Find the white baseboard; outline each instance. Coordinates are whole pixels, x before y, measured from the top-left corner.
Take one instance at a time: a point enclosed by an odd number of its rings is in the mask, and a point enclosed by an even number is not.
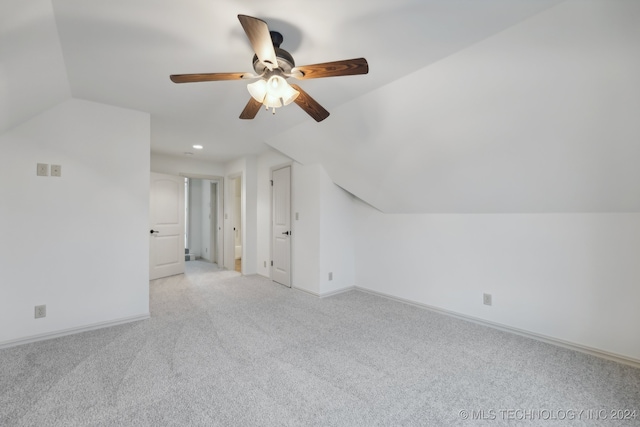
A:
[[[354,286],[351,286],[333,291],[324,293],[318,293],[308,290],[294,286],[291,288],[314,296],[322,299],[325,298],[341,294],[347,292],[352,291],[358,289]]]
[[[292,285],[291,289],[295,289],[295,290],[303,292],[311,295],[316,297],[320,297],[320,294],[317,293],[309,290],[297,287],[293,285]]]
[[[150,313],[145,313],[147,314],[117,319],[112,321],[100,322],[81,327],[65,329],[63,330],[40,334],[14,340],[5,341],[0,343],[0,349],[12,347],[65,336],[90,331],[105,328],[138,321],[145,320],[150,318]]]
[[[324,298],[333,296],[341,294],[347,292],[351,291],[356,290],[356,286],[350,286],[345,288],[344,288],[333,291],[320,294],[319,295],[320,298]]]
[[[356,286],[356,290],[414,306],[463,320],[468,321],[495,329],[519,335],[528,338],[587,354],[637,368],[640,368],[640,360],[594,348],[532,332],[470,316],[406,299]]]

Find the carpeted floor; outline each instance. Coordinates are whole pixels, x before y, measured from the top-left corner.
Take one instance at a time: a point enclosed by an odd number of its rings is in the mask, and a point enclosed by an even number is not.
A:
[[[356,291],[321,299],[275,284],[259,276],[243,277],[233,271],[212,271],[209,264],[196,261],[187,263],[187,274],[150,282],[151,319],[134,323],[7,349],[0,351],[0,426],[10,426],[357,426],[542,425],[547,426],[612,425],[640,426],[640,370]],[[628,420],[613,420],[616,415]]]

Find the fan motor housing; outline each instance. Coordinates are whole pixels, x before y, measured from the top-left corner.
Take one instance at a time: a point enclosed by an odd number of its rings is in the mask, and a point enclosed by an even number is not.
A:
[[[291,54],[285,50],[279,47],[283,40],[283,36],[278,32],[274,31],[270,31],[271,38],[273,43],[277,61],[279,67],[283,73],[290,73],[291,69],[295,67],[295,63]],[[259,75],[265,72],[268,69],[258,59],[257,55],[254,55],[253,60],[253,68]]]
[[[291,69],[295,67],[295,63],[293,58],[288,52],[283,49],[279,48],[275,48],[276,57],[279,68],[285,73],[290,73]],[[267,68],[263,63],[259,61],[257,55],[254,55],[253,60],[253,67],[256,73],[261,74],[267,70]]]

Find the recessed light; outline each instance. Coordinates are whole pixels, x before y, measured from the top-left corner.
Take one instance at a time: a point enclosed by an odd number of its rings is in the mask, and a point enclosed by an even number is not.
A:
[[[196,149],[200,150],[204,148],[203,147],[202,145],[193,145],[193,148]]]

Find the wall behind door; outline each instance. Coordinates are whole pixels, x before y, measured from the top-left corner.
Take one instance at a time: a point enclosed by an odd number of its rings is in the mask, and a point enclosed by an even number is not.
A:
[[[201,205],[200,209],[201,223],[202,227],[200,237],[200,257],[210,262],[213,262],[213,253],[214,249],[211,245],[211,212],[213,204],[211,198],[211,181],[207,180],[201,180]]]
[[[211,189],[216,187],[210,180],[196,179],[189,179],[190,192],[189,201],[189,246],[190,252],[195,254],[200,258],[210,262],[215,262],[215,257],[216,249],[212,234],[212,222],[215,218],[216,201],[212,199]]]
[[[189,226],[188,247],[190,251],[198,256],[202,256],[202,181],[198,179],[189,179]]]

